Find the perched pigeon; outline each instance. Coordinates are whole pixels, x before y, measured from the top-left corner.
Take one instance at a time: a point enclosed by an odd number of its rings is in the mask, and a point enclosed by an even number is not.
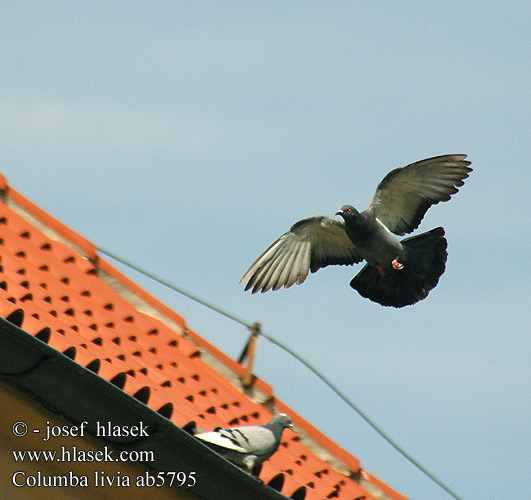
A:
[[[228,428],[218,428],[214,431],[196,434],[197,438],[201,440],[215,451],[236,464],[245,467],[250,472],[256,466],[270,458],[277,450],[280,444],[282,433],[285,428],[293,429],[292,421],[288,415],[280,413],[274,416],[270,422],[264,426],[248,426]]]
[[[310,270],[314,272],[328,265],[351,265],[364,260],[368,262],[349,284],[363,296],[384,306],[402,307],[413,304],[425,298],[436,285],[445,268],[447,256],[444,229],[440,227],[425,233],[399,241],[393,234],[403,235],[416,229],[430,206],[449,199],[461,187],[471,171],[470,162],[465,160],[466,155],[445,155],[423,160],[389,172],[378,185],[372,201],[366,210],[360,213],[350,205],[343,206],[336,214],[341,216],[343,220],[324,215],[313,216],[300,221],[262,253],[245,274],[239,284],[246,282],[245,291],[252,289],[252,293],[276,290],[304,282]]]

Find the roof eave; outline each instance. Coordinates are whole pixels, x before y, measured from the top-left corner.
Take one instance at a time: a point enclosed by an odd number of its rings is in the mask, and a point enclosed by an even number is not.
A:
[[[161,472],[172,471],[196,472],[197,483],[190,491],[201,498],[215,500],[286,500],[284,496],[223,458],[173,423],[112,384],[3,318],[0,318],[0,376],[19,389],[29,393],[49,409],[62,415],[74,425],[87,420],[87,431],[96,436],[96,422],[110,422],[114,425],[131,427],[142,422],[150,429],[146,438],[131,438],[99,439],[103,442],[119,449],[153,450],[156,460],[148,465]]]

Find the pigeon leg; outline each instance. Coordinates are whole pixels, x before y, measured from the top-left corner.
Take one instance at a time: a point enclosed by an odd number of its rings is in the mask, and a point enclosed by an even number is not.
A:
[[[258,458],[254,455],[247,455],[243,460],[243,465],[245,465],[248,470],[248,471],[252,476],[252,470],[256,464],[256,458]]]
[[[377,269],[382,278],[386,277],[385,276],[385,272],[382,266],[378,265],[377,264]]]
[[[404,267],[404,265],[398,261],[398,257],[397,257],[392,261],[392,265],[393,269],[398,270],[402,270]]]

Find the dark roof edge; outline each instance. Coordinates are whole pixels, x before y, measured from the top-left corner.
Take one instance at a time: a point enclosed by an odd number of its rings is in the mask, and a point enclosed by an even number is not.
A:
[[[112,425],[129,426],[138,425],[141,421],[148,429],[148,438],[116,438],[110,440],[98,437],[103,443],[120,449],[153,450],[155,461],[145,465],[162,472],[175,471],[196,472],[197,484],[189,491],[206,500],[286,500],[284,496],[229,462],[168,420],[123,391],[5,319],[0,317],[0,377],[24,392],[29,393],[48,409],[63,416],[75,425],[87,420],[87,431],[96,436],[96,422],[112,422]]]

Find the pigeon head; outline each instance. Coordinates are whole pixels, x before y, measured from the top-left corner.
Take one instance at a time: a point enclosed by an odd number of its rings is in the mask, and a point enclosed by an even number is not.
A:
[[[280,414],[275,415],[271,421],[267,424],[267,426],[276,427],[282,430],[286,428],[293,430],[293,426],[291,418],[287,415],[283,413],[278,413]]]
[[[335,215],[339,215],[345,220],[346,220],[351,217],[355,217],[359,215],[359,213],[355,208],[350,205],[344,205],[341,209],[337,211]]]

